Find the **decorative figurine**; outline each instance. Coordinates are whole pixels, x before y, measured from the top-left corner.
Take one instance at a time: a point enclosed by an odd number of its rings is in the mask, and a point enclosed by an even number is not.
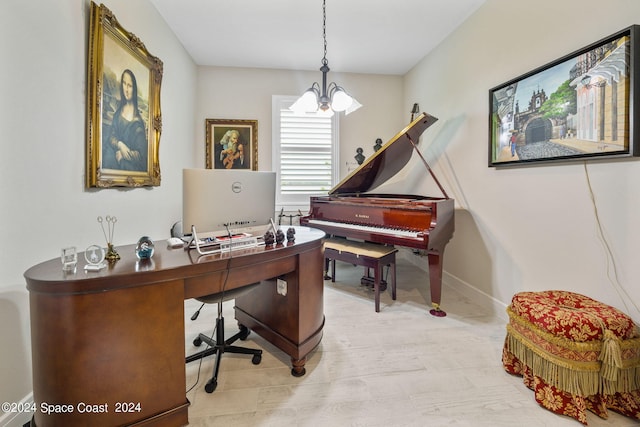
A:
[[[265,245],[268,246],[273,245],[274,241],[275,241],[275,237],[272,231],[266,231],[263,237],[265,242]]]
[[[361,165],[365,159],[365,157],[363,154],[363,149],[360,147],[359,146],[356,150],[357,154],[354,157],[359,165]]]
[[[286,235],[288,243],[289,242],[294,242],[295,240],[295,229],[292,227],[288,227]]]
[[[377,152],[382,146],[382,140],[381,138],[377,138],[375,142],[374,148],[373,146],[375,152]]]
[[[105,259],[109,262],[114,262],[120,259],[120,256],[115,249],[113,245],[113,237],[115,228],[115,224],[117,221],[117,217],[108,215],[104,218],[107,224],[108,231],[108,235],[104,227],[103,218],[99,215],[97,219],[102,229],[105,238],[107,243],[107,253]]]
[[[285,239],[285,235],[283,231],[280,229],[279,228],[276,232],[275,239],[277,244],[279,244],[283,243]]]

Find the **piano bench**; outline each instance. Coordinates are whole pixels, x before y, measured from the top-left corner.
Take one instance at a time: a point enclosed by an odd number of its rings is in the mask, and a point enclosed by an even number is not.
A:
[[[383,266],[389,265],[391,272],[391,295],[393,300],[396,300],[396,278],[395,255],[398,250],[392,246],[354,241],[341,238],[330,238],[325,241],[324,246],[324,256],[326,266],[331,261],[332,269],[331,280],[335,283],[335,261],[337,260],[365,267],[374,269],[374,281],[375,311],[380,312],[380,291]]]

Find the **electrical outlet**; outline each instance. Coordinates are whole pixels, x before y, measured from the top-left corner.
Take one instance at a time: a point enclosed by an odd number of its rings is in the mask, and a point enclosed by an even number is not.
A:
[[[281,279],[277,279],[277,293],[283,296],[286,296],[287,294],[287,283],[286,281]]]

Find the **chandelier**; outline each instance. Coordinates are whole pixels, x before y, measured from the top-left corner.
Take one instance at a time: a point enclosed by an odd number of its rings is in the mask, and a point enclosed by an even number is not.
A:
[[[335,112],[345,111],[345,114],[349,114],[362,106],[359,102],[345,91],[343,87],[339,86],[334,82],[327,84],[327,74],[330,70],[327,58],[326,21],[326,0],[323,0],[323,29],[324,55],[322,59],[322,65],[320,69],[322,73],[322,85],[315,82],[304,93],[289,109],[296,112],[317,112],[318,110],[331,116],[335,110]]]

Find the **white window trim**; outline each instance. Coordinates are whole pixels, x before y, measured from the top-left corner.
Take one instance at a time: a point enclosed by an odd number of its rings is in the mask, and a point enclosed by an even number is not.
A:
[[[276,209],[279,213],[282,209],[286,212],[296,212],[299,210],[304,214],[308,213],[310,202],[310,195],[302,195],[295,200],[290,199],[283,199],[280,193],[280,112],[281,108],[287,108],[297,100],[299,96],[294,96],[272,95],[272,171],[276,171]],[[339,114],[335,113],[332,117],[331,124],[332,142],[331,146],[332,156],[331,185],[334,186],[338,183],[340,162],[339,155]]]

